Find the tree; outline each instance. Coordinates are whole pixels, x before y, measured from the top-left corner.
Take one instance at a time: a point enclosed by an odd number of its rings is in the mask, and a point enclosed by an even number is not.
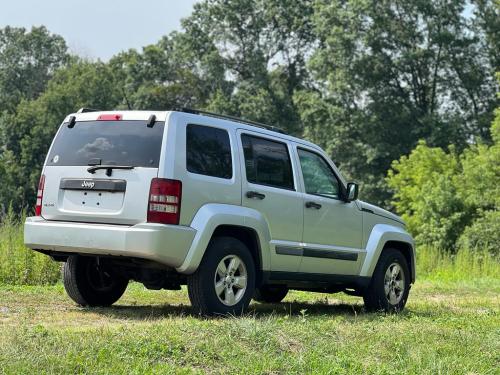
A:
[[[494,72],[500,71],[500,0],[475,0],[471,2],[475,5],[474,10],[475,17],[474,20],[474,26],[477,34],[481,36],[484,48],[488,52],[491,61],[490,65],[494,68]]]
[[[317,84],[318,91],[304,92],[296,96],[308,135],[323,134],[324,121],[315,122],[315,117],[330,120],[331,136],[312,139],[326,146],[342,166],[347,166],[351,175],[368,182],[363,191],[363,197],[376,202],[387,201],[391,195],[384,183],[383,176],[393,160],[413,149],[419,139],[425,139],[429,145],[444,147],[453,143],[460,150],[471,141],[490,141],[488,129],[496,103],[496,86],[488,53],[482,42],[483,35],[473,31],[472,19],[465,15],[465,0],[438,2],[428,0],[416,1],[321,0],[316,3],[314,21],[319,42],[309,65]],[[321,116],[310,116],[320,112]]]
[[[0,157],[0,202],[4,205],[8,205],[11,201],[15,209],[32,206],[34,202],[37,183],[44,160],[57,129],[67,114],[73,112],[82,107],[99,108],[113,108],[123,100],[113,74],[107,65],[102,63],[75,62],[67,67],[57,71],[43,94],[35,100],[29,101],[23,99],[16,109],[16,113],[3,116],[0,126],[2,130],[1,142],[4,146],[4,152]]]
[[[212,92],[226,89],[225,71],[216,56],[199,61],[185,34],[179,33],[172,33],[171,35],[164,37],[156,44],[145,47],[141,53],[134,50],[119,54],[110,61],[110,65],[121,87],[124,97],[124,108],[140,109],[151,109],[166,110],[178,107],[204,107]]]
[[[311,51],[315,41],[311,19],[313,12],[313,1],[271,0],[207,0],[195,5],[193,14],[182,22],[190,49],[197,52],[195,58],[199,61],[213,60],[223,68],[224,74],[230,82],[231,86],[213,91],[208,104],[209,109],[275,125],[280,126],[295,134],[301,134],[301,122],[293,98],[294,91],[307,86],[309,77],[306,67],[307,54]]]
[[[36,98],[44,91],[47,84],[57,69],[67,63],[70,59],[64,39],[58,35],[50,34],[45,27],[33,27],[30,32],[23,28],[6,27],[0,30],[0,105],[1,111],[13,112],[18,103],[23,99],[31,100]]]

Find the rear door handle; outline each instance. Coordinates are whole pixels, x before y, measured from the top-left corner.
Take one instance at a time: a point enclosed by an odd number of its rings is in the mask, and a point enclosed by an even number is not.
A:
[[[306,208],[310,208],[319,209],[322,207],[321,204],[316,203],[316,202],[309,201],[305,203]]]
[[[261,200],[265,198],[265,194],[260,193],[255,191],[249,191],[246,193],[246,197],[252,199],[257,199]]]

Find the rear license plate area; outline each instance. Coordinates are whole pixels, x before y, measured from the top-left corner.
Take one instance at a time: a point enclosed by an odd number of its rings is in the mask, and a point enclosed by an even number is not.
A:
[[[62,209],[67,211],[90,212],[115,212],[121,209],[123,202],[124,193],[105,192],[69,190],[63,190],[62,199]]]
[[[65,211],[90,213],[94,212],[107,213],[115,213],[121,209],[123,205],[123,201],[126,189],[126,180],[98,179],[62,179],[60,183],[60,193],[59,208]]]

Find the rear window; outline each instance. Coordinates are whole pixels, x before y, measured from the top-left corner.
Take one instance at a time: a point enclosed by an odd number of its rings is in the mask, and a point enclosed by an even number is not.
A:
[[[56,137],[48,158],[47,165],[58,166],[85,166],[91,164],[104,164],[125,165],[156,168],[159,166],[159,162],[164,126],[164,122],[156,122],[152,128],[147,127],[146,121],[86,121],[77,122],[73,128],[69,128],[64,124]]]

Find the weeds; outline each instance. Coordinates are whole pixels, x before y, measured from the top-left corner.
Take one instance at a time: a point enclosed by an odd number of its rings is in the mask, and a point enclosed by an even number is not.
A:
[[[53,261],[49,257],[31,250],[24,246],[23,235],[23,223],[25,219],[25,214],[18,217],[10,209],[0,222],[0,283],[18,285],[44,285],[56,283],[60,277],[60,264]]]

